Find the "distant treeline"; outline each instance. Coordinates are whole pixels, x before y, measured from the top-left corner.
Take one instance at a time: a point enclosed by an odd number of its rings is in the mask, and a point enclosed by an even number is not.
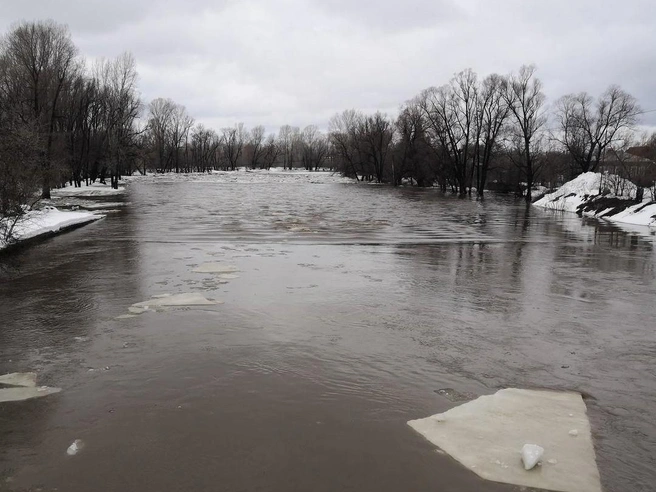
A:
[[[67,27],[51,21],[18,23],[0,40],[0,218],[18,214],[37,197],[49,198],[51,187],[100,180],[116,187],[121,176],[138,172],[197,172],[244,167],[264,169],[274,167],[336,170],[355,179],[398,185],[435,186],[464,195],[489,189],[520,192],[530,201],[532,186],[541,180],[554,183],[583,172],[596,170],[611,150],[617,157],[631,143],[640,109],[634,97],[614,85],[596,99],[585,93],[567,95],[558,100],[548,113],[542,86],[532,65],[506,76],[492,74],[481,80],[470,69],[457,74],[446,85],[428,88],[401,106],[398,117],[347,110],[332,117],[326,134],[313,125],[302,129],[286,125],[268,136],[263,125],[247,130],[242,123],[218,131],[196,124],[183,105],[161,97],[145,105],[138,94],[136,62],[129,52],[111,60],[101,59],[87,67],[73,42]],[[656,148],[656,138],[649,144]]]

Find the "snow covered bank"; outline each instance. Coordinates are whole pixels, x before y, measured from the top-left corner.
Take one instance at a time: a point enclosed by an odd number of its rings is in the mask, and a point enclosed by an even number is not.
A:
[[[268,170],[253,170],[240,168],[234,171],[213,171],[209,173],[173,173],[149,174],[144,176],[136,175],[123,177],[128,182],[155,182],[159,183],[187,181],[223,184],[266,184],[270,183],[311,184],[323,184],[356,183],[354,179],[345,177],[336,172],[328,171],[307,171],[302,169],[286,170],[279,168],[272,168]]]
[[[56,197],[81,196],[107,196],[124,194],[126,190],[124,186],[114,190],[110,185],[97,182],[87,185],[83,183],[81,187],[67,186],[63,188],[51,189],[51,196]]]
[[[650,190],[645,189],[643,202],[635,203],[636,186],[629,181],[618,176],[589,172],[580,175],[574,179],[566,183],[555,192],[547,195],[536,201],[534,205],[542,208],[560,211],[573,212],[614,222],[645,226],[656,227],[656,203]]]
[[[104,217],[105,216],[87,212],[61,211],[53,207],[44,207],[43,209],[30,211],[25,214],[15,225],[12,232],[12,239],[9,243],[5,239],[0,239],[0,250],[6,248],[7,246],[40,236],[62,232],[70,228],[88,223]],[[4,227],[0,227],[0,231],[4,229]]]

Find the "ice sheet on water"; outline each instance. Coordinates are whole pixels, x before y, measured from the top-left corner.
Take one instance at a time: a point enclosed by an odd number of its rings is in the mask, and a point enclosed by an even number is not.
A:
[[[70,456],[76,455],[78,452],[82,450],[84,446],[84,442],[80,439],[76,439],[67,449],[67,454]]]
[[[44,386],[42,387],[15,387],[0,389],[0,402],[20,401],[47,396],[61,391],[61,388],[48,387]]]
[[[37,376],[35,372],[26,372],[24,373],[13,373],[2,375],[0,375],[0,384],[15,386],[30,387],[36,387],[36,380]]]
[[[141,314],[147,311],[154,311],[160,309],[164,309],[172,307],[188,307],[209,306],[222,304],[222,301],[212,300],[208,299],[201,294],[197,293],[183,293],[177,294],[165,295],[161,294],[148,300],[136,303],[128,307],[128,311],[133,315]]]
[[[203,263],[191,271],[198,273],[224,274],[229,274],[234,273],[240,270],[235,266],[222,263]]]
[[[32,372],[25,373],[13,373],[0,375],[0,384],[11,386],[6,388],[0,388],[0,402],[22,401],[28,399],[41,397],[60,392],[61,388],[48,387],[46,386],[36,387],[36,373]]]
[[[503,389],[492,395],[483,396],[440,414],[408,422],[411,427],[462,464],[485,479],[518,485],[563,492],[600,492],[601,488],[586,408],[579,393],[512,389]],[[538,470],[525,470],[521,458],[521,447],[527,442],[540,444],[544,449],[544,458],[548,461]],[[574,426],[578,429],[578,438],[573,440],[569,433]]]

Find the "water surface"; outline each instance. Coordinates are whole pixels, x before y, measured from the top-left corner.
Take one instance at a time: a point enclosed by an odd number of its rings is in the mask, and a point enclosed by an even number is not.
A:
[[[603,482],[606,491],[652,490],[656,477],[655,293],[656,285],[654,237],[644,230],[630,231],[577,217],[530,209],[508,198],[491,196],[483,202],[443,196],[435,191],[335,183],[326,178],[241,175],[136,179],[123,199],[127,204],[101,221],[3,257],[0,278],[0,373],[36,370],[42,383],[64,388],[60,394],[38,400],[0,404],[0,490],[138,491],[193,490],[511,491],[519,488],[481,481],[414,433],[405,423],[459,405],[450,395],[478,396],[506,387],[573,389],[585,393]],[[197,292],[224,305],[145,313],[134,318],[118,319],[133,304],[159,294]],[[207,261],[237,266],[239,277],[221,284],[216,275],[192,272]],[[70,458],[65,449],[77,438],[87,443],[82,453]]]

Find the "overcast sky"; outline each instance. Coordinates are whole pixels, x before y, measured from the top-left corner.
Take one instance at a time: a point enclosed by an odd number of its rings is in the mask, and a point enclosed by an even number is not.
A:
[[[282,124],[326,126],[331,115],[350,108],[395,114],[400,104],[428,86],[445,84],[454,73],[469,67],[482,76],[495,72],[505,74],[524,64],[536,63],[550,103],[565,93],[584,91],[597,95],[614,82],[637,97],[644,110],[656,110],[656,5],[650,0],[388,0],[2,0],[0,27],[4,34],[15,21],[51,18],[68,26],[81,53],[88,57],[113,57],[127,50],[136,55],[141,91],[144,101],[166,96],[184,105],[197,120],[217,129],[243,121],[249,128],[259,123],[274,131]],[[656,111],[643,116],[643,124],[656,127]]]

